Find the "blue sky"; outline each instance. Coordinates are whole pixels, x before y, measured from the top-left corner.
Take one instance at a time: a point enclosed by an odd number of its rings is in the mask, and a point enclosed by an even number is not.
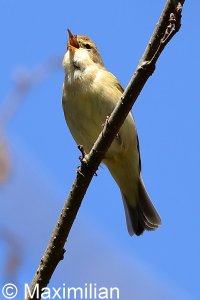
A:
[[[1,133],[6,139],[10,155],[10,171],[8,181],[1,186],[1,226],[21,237],[24,256],[19,281],[30,281],[70,187],[75,177],[79,152],[65,124],[61,104],[63,74],[61,59],[66,49],[68,27],[72,32],[89,35],[98,46],[106,67],[117,76],[125,88],[141,56],[166,1],[104,1],[95,5],[93,1],[76,1],[76,5],[65,1],[17,1],[1,0],[0,37],[1,35],[0,104],[13,99],[13,91],[17,80],[37,74],[34,83],[23,99],[19,98],[19,105]],[[140,140],[144,182],[150,195],[162,218],[163,226],[154,233],[146,233],[141,237],[129,237],[126,229],[120,191],[104,166],[99,168],[98,177],[94,178],[80,210],[69,240],[73,254],[67,253],[65,262],[59,264],[73,269],[73,277],[70,277],[70,283],[86,280],[82,271],[82,266],[86,268],[84,261],[91,256],[90,250],[93,249],[92,265],[98,269],[103,262],[112,270],[111,260],[118,254],[121,277],[117,277],[116,282],[127,287],[123,299],[128,299],[129,292],[137,291],[137,299],[146,299],[150,292],[159,294],[158,290],[166,294],[168,290],[175,299],[199,299],[199,260],[200,244],[198,238],[200,223],[199,180],[200,154],[199,129],[199,66],[198,55],[200,51],[198,13],[200,6],[199,1],[185,2],[181,30],[173,39],[162,54],[157,65],[156,71],[145,86],[133,109]],[[89,267],[90,280],[98,280],[104,282],[105,275],[96,270],[97,274]],[[65,268],[60,265],[54,277],[59,278],[59,282],[68,282],[68,277],[62,277]],[[46,74],[42,73],[44,65],[53,59],[56,61],[56,66]],[[6,244],[0,242],[1,261],[7,256]],[[138,284],[134,288],[130,276],[137,277],[136,270],[141,274],[137,280]],[[112,282],[115,277],[111,271],[105,280]],[[40,237],[40,242],[34,251],[37,233]],[[35,212],[34,218],[26,217],[28,211]],[[79,239],[82,235],[88,238],[81,243]],[[146,296],[141,286],[145,283]],[[133,266],[132,276],[128,266]],[[151,290],[149,286],[155,286],[155,292]],[[3,109],[0,105],[0,120]],[[76,242],[80,246],[80,252],[76,247]],[[44,224],[44,231],[40,229]],[[4,212],[8,212],[8,218]]]

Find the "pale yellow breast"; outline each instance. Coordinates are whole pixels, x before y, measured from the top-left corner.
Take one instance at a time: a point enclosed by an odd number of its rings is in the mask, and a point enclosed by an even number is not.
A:
[[[104,69],[97,70],[91,69],[79,75],[79,80],[76,73],[76,80],[68,82],[65,80],[63,92],[63,107],[67,124],[77,144],[80,144],[84,146],[86,152],[89,152],[102,129],[104,123],[106,119],[106,117],[110,115],[121,96],[121,92],[117,89],[113,83],[115,77]],[[121,143],[116,139],[113,143],[107,155],[114,155],[131,147],[135,147],[136,139],[136,135],[134,123],[132,116],[129,114],[119,133],[121,139]]]

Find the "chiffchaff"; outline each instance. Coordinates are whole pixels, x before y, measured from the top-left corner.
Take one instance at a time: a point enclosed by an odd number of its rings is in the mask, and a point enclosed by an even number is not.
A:
[[[63,89],[63,108],[66,121],[73,137],[78,145],[82,145],[86,153],[88,154],[101,131],[106,119],[111,113],[121,97],[123,90],[117,78],[104,67],[101,57],[96,46],[89,37],[82,35],[73,35],[68,29],[69,39],[67,46],[68,50],[64,56],[63,63],[65,73],[65,77]],[[141,176],[141,164],[138,138],[133,117],[130,111],[115,140],[112,143],[103,160],[103,162],[107,167],[121,190],[125,211],[128,230],[130,235],[134,234],[138,235],[142,234],[144,230],[154,230],[160,225],[161,221],[145,189]]]

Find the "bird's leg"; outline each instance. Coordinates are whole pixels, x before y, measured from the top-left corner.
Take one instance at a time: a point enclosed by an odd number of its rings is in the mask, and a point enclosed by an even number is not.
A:
[[[88,156],[85,151],[83,146],[82,145],[78,145],[78,149],[79,149],[82,155],[78,157],[80,158],[79,159],[81,163],[81,164],[85,164],[87,167],[87,158]],[[79,166],[77,170],[80,174],[81,172],[80,173],[80,168]],[[94,175],[97,176],[97,174],[95,171]]]
[[[81,153],[81,156],[79,156],[79,161],[82,163],[80,164],[86,163],[85,160],[86,153],[84,149],[83,145],[79,145],[77,146]],[[77,173],[81,174],[83,177],[83,175],[81,171],[81,167],[79,165],[77,168]]]
[[[81,153],[81,157],[80,155],[79,158],[80,162],[82,162],[86,155],[86,153],[84,149],[83,145],[79,145],[77,146]]]

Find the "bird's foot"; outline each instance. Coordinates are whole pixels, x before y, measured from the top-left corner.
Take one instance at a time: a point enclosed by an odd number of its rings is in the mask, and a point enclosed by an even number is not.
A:
[[[79,149],[82,155],[78,157],[80,158],[79,159],[81,163],[82,164],[88,166],[88,156],[90,155],[86,154],[86,153],[83,146],[82,145],[78,145],[78,149]],[[80,167],[78,167],[77,171],[83,175],[80,171]],[[94,176],[97,176],[97,174],[95,171]]]
[[[82,163],[85,157],[86,157],[86,153],[84,149],[83,145],[79,145],[77,146],[81,153],[81,156],[79,156],[79,159],[81,163]]]

